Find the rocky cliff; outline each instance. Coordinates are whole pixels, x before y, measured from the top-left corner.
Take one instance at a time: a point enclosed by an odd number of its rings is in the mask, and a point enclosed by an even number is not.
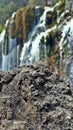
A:
[[[0,130],[72,130],[73,128],[73,99],[71,94],[70,85],[66,80],[65,78],[60,78],[59,75],[54,72],[50,71],[48,65],[44,62],[40,62],[33,65],[29,65],[20,67],[13,70],[9,72],[0,72]]]

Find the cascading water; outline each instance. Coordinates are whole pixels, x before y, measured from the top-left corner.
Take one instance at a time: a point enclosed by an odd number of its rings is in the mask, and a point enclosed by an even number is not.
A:
[[[63,48],[64,50],[66,47],[67,51],[66,58],[65,62],[66,68],[67,77],[69,80],[71,88],[72,96],[73,94],[73,19],[72,19],[68,22],[67,22],[63,29],[62,36],[60,43],[60,47],[62,50],[63,52]],[[63,45],[64,46],[65,39],[66,40],[66,44],[64,49]],[[61,58],[62,56],[62,52],[61,53]],[[62,58],[61,59],[62,61]]]
[[[72,25],[73,23],[73,19],[72,19],[68,22],[66,22],[66,24],[63,28],[62,37],[59,44],[60,48],[60,58],[62,62],[62,58],[63,48],[65,41],[65,39],[68,43],[69,44],[65,46],[67,46],[69,51],[68,50],[68,58],[70,55],[69,54],[71,54],[73,50],[72,51],[73,47],[73,29]]]
[[[46,37],[51,30],[56,29],[56,26],[52,27],[54,28],[48,29],[47,30],[46,21],[46,16],[49,11],[52,11],[50,12],[55,11],[53,10],[61,4],[61,1],[60,1],[52,8],[48,7],[44,7],[44,11],[41,17],[40,18],[40,19],[37,25],[35,26],[33,31],[30,37],[26,43],[24,43],[24,46],[21,53],[20,61],[20,65],[27,64],[32,64],[34,62],[38,61],[40,58],[40,52],[39,48],[40,42],[43,36],[45,40],[46,39]],[[45,59],[47,57],[46,52],[46,46],[44,43],[43,47],[45,52]],[[47,41],[43,41],[45,42]]]
[[[12,28],[14,28],[13,32],[15,30],[14,24],[15,24],[14,22],[16,13],[14,12],[12,15],[12,16],[9,21],[7,19],[7,22],[5,26],[6,29],[4,31],[1,35],[1,37],[0,41],[2,44],[2,69],[3,71],[7,71],[11,69],[20,65],[20,52],[21,46],[20,43],[22,42],[21,40],[19,44],[18,38],[19,40],[19,38],[17,34],[14,35],[16,36],[12,36],[13,33],[12,32]],[[34,11],[35,18],[33,24],[35,25],[31,25],[31,30],[28,35],[27,38],[33,37],[27,42],[28,43],[24,45],[26,46],[22,49],[26,50],[24,51],[26,56],[25,57],[27,63],[29,59],[27,58],[29,57],[28,53],[31,47],[31,42],[34,37],[36,37],[35,34],[36,36],[36,32],[37,28],[36,30],[37,26],[38,21],[39,22],[40,17],[39,13],[40,15],[41,11],[40,7],[36,7]],[[25,60],[22,60],[21,63],[24,64],[25,64]],[[33,29],[34,28],[36,29]],[[23,56],[23,53],[22,54]]]
[[[2,43],[4,42],[5,32],[6,34],[5,28],[0,35],[0,70],[2,70]],[[8,21],[7,19],[5,26],[6,27],[7,27]]]
[[[23,41],[26,41],[25,39],[25,38],[20,41],[18,41],[18,36],[21,37],[19,36],[25,37],[26,33],[24,34],[25,29],[26,27],[22,25],[22,31],[21,33],[20,30],[21,29],[17,26],[20,26],[19,20],[18,22],[15,22],[17,17],[17,19],[20,18],[16,12],[13,13],[11,18],[6,22],[5,29],[0,36],[0,42],[2,46],[2,70],[7,71],[11,69],[20,65],[27,64],[32,64],[34,62],[38,61],[40,58],[40,51],[39,49],[43,50],[45,58],[47,57],[46,52],[47,49],[45,44],[43,44],[41,48],[40,43],[43,36],[45,40],[46,38],[46,37],[51,30],[51,29],[47,29],[46,24],[45,26],[46,22],[46,16],[49,11],[54,11],[54,7],[52,8],[48,7],[44,7],[44,11],[42,10],[43,8],[38,6],[36,7],[35,8],[33,12],[34,16],[33,26],[32,24],[30,28],[29,26],[29,32],[27,38],[28,39],[27,42],[25,43],[24,44],[24,47],[22,48],[22,45],[19,44],[23,44],[22,42]],[[23,19],[23,17],[21,17],[22,19],[22,23],[23,25],[23,21],[25,21],[25,17],[25,15]],[[59,2],[59,3],[55,5],[55,7],[59,5],[62,2]],[[23,12],[20,14],[23,15]],[[44,39],[44,43],[46,42]],[[16,29],[18,28],[19,30]],[[13,31],[15,30],[16,32]],[[21,52],[21,57],[20,55]],[[43,11],[43,15],[42,13]],[[23,29],[24,27],[24,31]],[[55,28],[51,28],[53,29]],[[19,32],[17,32],[18,30]],[[14,32],[14,36],[13,34]],[[20,50],[22,49],[22,51]]]
[[[47,51],[48,49],[49,51],[49,46],[47,50],[46,44],[46,37],[48,36],[49,32],[50,32],[55,29],[56,30],[57,25],[54,25],[52,28],[48,29],[46,22],[46,17],[48,13],[49,12],[53,12],[55,8],[61,4],[61,0],[60,2],[56,4],[53,8],[48,7],[44,7],[44,10],[42,15],[39,15],[39,11],[41,10],[40,7],[35,7],[34,12],[35,10],[34,15],[34,19],[32,23],[34,24],[30,26],[32,27],[28,27],[29,31],[28,35],[27,35],[27,39],[25,39],[25,37],[26,33],[23,31],[28,31],[25,29],[27,29],[26,27],[22,25],[22,27],[22,28],[17,27],[21,25],[20,24],[19,21],[17,22],[16,19],[17,21],[18,19],[15,18],[20,18],[15,12],[13,13],[11,19],[7,21],[6,25],[5,25],[7,29],[3,31],[1,35],[0,36],[0,43],[2,43],[2,70],[6,71],[11,69],[20,65],[27,64],[31,64],[39,60],[40,58],[40,52],[41,54],[40,50],[42,50],[45,58],[47,58]],[[17,35],[22,36],[20,37],[24,37],[20,43],[19,44],[18,39]],[[13,35],[12,30],[12,28],[14,28],[13,32],[14,31],[16,27],[16,31],[19,31],[19,32],[15,32],[15,35]],[[43,43],[41,47],[41,40],[44,36],[44,45]],[[62,49],[62,41],[61,39],[60,45],[60,49]],[[25,21],[25,17],[23,18],[22,19],[22,23],[23,25],[23,21]],[[26,43],[22,43],[22,41],[26,41]],[[21,42],[23,46],[24,45],[22,49],[22,46],[20,44]],[[22,29],[21,31],[23,32],[20,32],[20,28],[21,29]],[[61,55],[59,56],[62,56],[62,53],[60,53]],[[20,14],[23,15],[23,12]],[[16,22],[17,23],[13,22],[16,21]],[[19,30],[17,30],[18,28]],[[21,52],[21,56],[20,54]],[[55,18],[56,20],[56,17]],[[25,23],[26,25],[26,22]],[[20,50],[21,49],[23,50]],[[61,58],[62,60],[62,57]]]
[[[41,38],[44,36],[45,39],[48,34],[49,30],[50,29],[46,29],[45,23],[46,19],[46,15],[48,11],[53,11],[53,8],[45,7],[44,10],[46,11],[44,11],[42,16],[41,16],[39,21],[37,25],[37,27],[36,25],[31,35],[31,37],[28,41],[28,42],[25,43],[21,54],[20,60],[20,62],[21,60],[20,65],[30,63],[28,64],[33,64],[31,63],[35,62],[39,60],[39,46]]]
[[[4,29],[0,36],[0,44],[4,41],[5,31]]]
[[[15,67],[19,66],[19,62],[20,50],[20,46],[17,42],[17,37],[13,37],[12,39],[11,34],[11,30],[14,25],[14,19],[16,14],[15,11],[12,15],[10,22],[9,21],[8,19],[5,25],[5,31],[4,29],[0,36],[0,42],[2,46],[2,66],[1,70],[6,71],[7,71]]]
[[[62,36],[60,42],[59,41],[60,54],[60,65],[61,67],[62,60],[63,56],[62,58],[63,50],[63,45],[64,45],[66,41],[65,41],[67,36],[69,32],[69,28],[64,26],[62,30],[64,30],[62,32]],[[58,19],[57,22],[59,23],[62,18],[64,18],[65,14],[70,12],[68,11],[70,10],[65,10],[67,11],[64,11]],[[68,22],[66,20],[65,22],[68,27]],[[61,27],[60,26],[60,28],[61,28]]]

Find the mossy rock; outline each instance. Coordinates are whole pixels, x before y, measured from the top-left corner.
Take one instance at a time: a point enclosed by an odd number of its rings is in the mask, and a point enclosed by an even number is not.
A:
[[[4,55],[5,53],[5,51],[6,45],[4,40],[2,51],[3,49],[2,53],[3,52]]]
[[[58,5],[54,7],[54,11],[55,11],[59,10],[60,14],[64,11],[65,7],[65,0],[61,0],[59,4],[60,5]]]
[[[20,40],[22,38],[22,34],[20,33],[18,33],[17,36]]]
[[[30,31],[32,30],[32,27],[35,17],[34,9],[32,8],[26,8],[25,20],[25,24],[27,25],[25,25],[27,29],[27,36],[29,32]]]
[[[3,28],[1,24],[0,25],[0,35],[3,30]]]

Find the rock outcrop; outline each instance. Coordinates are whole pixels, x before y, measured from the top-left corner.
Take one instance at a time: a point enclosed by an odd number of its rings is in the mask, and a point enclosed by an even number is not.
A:
[[[40,62],[33,65],[29,65],[20,67],[13,70],[9,72],[0,72],[0,130],[72,130],[73,128],[73,99],[71,94],[70,85],[66,80],[59,77],[55,72],[51,72],[49,69],[48,65],[44,62]]]

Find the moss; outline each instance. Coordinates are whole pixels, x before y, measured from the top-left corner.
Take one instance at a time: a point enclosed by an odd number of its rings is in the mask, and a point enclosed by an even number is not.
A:
[[[15,20],[16,28],[16,33],[17,37],[21,37],[22,39],[22,44],[24,44],[27,40],[29,34],[32,30],[34,26],[35,14],[35,7],[27,7],[29,6],[22,8],[17,11],[16,14]],[[40,15],[41,16],[44,10],[43,6],[42,8],[41,6],[39,10],[40,10],[39,16]],[[16,35],[11,36],[13,37]]]
[[[16,29],[17,35],[20,35],[17,37],[22,37],[23,41],[22,39],[23,43],[26,42],[28,35],[32,28],[31,26],[33,25],[34,17],[34,7],[30,8],[32,7],[25,7],[21,9],[19,9],[16,13],[16,19],[15,17]]]
[[[5,49],[6,51],[5,47],[6,49],[5,39],[3,45],[3,46],[2,50],[3,48],[3,54],[5,54]]]
[[[2,48],[3,46],[2,50],[3,48],[3,54],[5,54],[6,48],[6,43],[7,35],[5,34],[3,45]]]
[[[15,21],[16,25],[16,31],[17,37],[19,34],[19,37],[23,37],[22,38],[22,45],[26,40],[26,33],[25,20],[26,7],[24,8],[19,9],[16,13]],[[20,36],[20,35],[21,35],[22,36]]]
[[[13,23],[11,23],[10,27],[11,25],[10,29],[9,27],[10,33],[11,38],[15,38],[16,36],[16,25],[14,20]]]
[[[3,30],[3,28],[1,24],[0,25],[0,35]]]
[[[22,8],[18,10],[17,10],[15,19],[16,27],[16,31],[18,32],[22,32],[22,25],[23,27],[22,22],[25,12],[26,8]],[[23,15],[23,13],[24,13],[24,14]]]
[[[59,15],[62,15],[60,14],[64,11],[65,7],[65,0],[63,0],[58,3],[60,4],[58,4],[54,7],[53,11],[50,11],[48,12],[46,18],[49,14],[50,16],[51,14],[52,22],[51,24],[48,24],[49,29],[50,28],[56,24],[60,25],[59,24],[61,23],[57,23],[57,11],[59,11]]]
[[[22,34],[20,33],[18,33],[17,36],[20,40],[22,38]]]
[[[65,0],[61,0],[59,5],[55,6],[54,10],[56,11],[59,10],[60,14],[64,11],[65,7]]]
[[[3,51],[3,54],[6,54],[6,46],[7,36],[6,34],[4,38],[3,49],[2,47]]]
[[[15,19],[13,20],[10,18],[7,25],[5,27],[6,32],[8,36],[10,36],[13,40],[16,36],[16,26]]]
[[[32,29],[32,26],[35,18],[34,9],[32,8],[27,8],[26,11],[25,18],[25,22],[27,30],[27,36],[28,34]]]

